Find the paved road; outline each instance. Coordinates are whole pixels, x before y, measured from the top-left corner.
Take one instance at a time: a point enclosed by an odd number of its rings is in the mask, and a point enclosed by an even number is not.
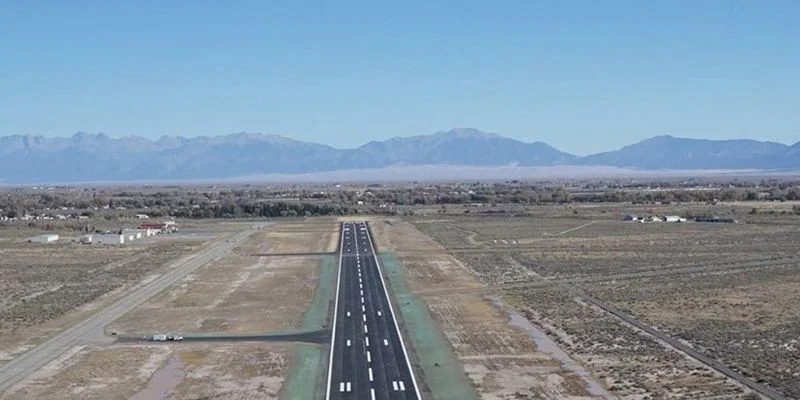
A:
[[[326,399],[421,399],[420,394],[393,311],[374,249],[370,233],[365,223],[344,223],[342,227],[339,270],[328,376]]]
[[[320,344],[329,343],[331,338],[330,331],[326,330],[311,331],[288,333],[281,333],[258,335],[183,335],[183,342],[293,342],[316,343]],[[137,336],[131,335],[117,337],[117,343],[131,343],[152,342],[152,335],[139,335]],[[175,342],[165,342],[169,344]],[[159,344],[164,342],[155,342]]]
[[[83,339],[99,333],[105,326],[124,314],[132,310],[169,286],[179,281],[200,267],[221,257],[252,234],[254,230],[247,230],[237,234],[229,240],[221,241],[190,258],[185,259],[168,272],[156,279],[139,287],[129,294],[110,305],[93,316],[68,329],[51,339],[19,356],[0,368],[0,393],[4,392],[14,384],[81,343]]]

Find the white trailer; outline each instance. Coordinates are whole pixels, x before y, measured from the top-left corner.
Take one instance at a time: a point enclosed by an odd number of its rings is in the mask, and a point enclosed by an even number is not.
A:
[[[28,242],[33,243],[51,243],[59,240],[59,235],[55,234],[44,234],[38,236],[32,237],[27,239]]]

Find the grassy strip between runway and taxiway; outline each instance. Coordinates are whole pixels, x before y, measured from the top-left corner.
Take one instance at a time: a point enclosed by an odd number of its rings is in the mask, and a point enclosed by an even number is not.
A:
[[[327,365],[325,357],[326,353],[321,346],[313,345],[302,345],[298,344],[294,353],[293,364],[286,379],[285,386],[281,392],[281,399],[319,399],[324,398],[324,392],[325,374]],[[321,329],[325,326],[329,327],[328,315],[332,315],[332,306],[335,293],[338,263],[338,258],[333,256],[324,256],[320,263],[320,269],[312,303],[304,314],[300,328],[306,330]]]
[[[423,380],[417,375],[420,391],[430,390],[433,400],[460,400],[477,399],[478,397],[464,372],[457,358],[453,353],[449,344],[438,329],[429,312],[424,302],[415,298],[407,289],[405,283],[405,269],[391,252],[383,252],[380,256],[382,265],[385,272],[384,276],[388,281],[388,288],[396,300],[394,304],[398,319],[404,322],[404,335],[407,350],[417,371],[422,370]]]
[[[321,259],[318,278],[312,302],[308,309],[304,314],[300,328],[304,330],[312,330],[323,329],[323,326],[329,326],[333,321],[328,321],[329,315],[332,315],[332,306],[335,294],[336,282],[337,279],[338,257],[332,256],[326,256]]]
[[[324,399],[325,395],[324,382],[325,378],[324,373],[326,361],[324,347],[320,345],[302,344],[297,344],[294,351],[292,366],[290,370],[281,392],[280,398],[285,400],[302,399],[309,399],[313,400]]]

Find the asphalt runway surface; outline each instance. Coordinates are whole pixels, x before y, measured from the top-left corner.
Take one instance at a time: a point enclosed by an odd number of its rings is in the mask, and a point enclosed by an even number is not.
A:
[[[388,295],[375,252],[370,232],[366,223],[343,223],[341,234],[339,274],[337,280],[337,292],[327,385],[326,399],[421,399],[420,393]]]

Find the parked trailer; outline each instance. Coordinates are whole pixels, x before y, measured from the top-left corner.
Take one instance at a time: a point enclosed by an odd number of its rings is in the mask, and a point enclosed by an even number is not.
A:
[[[167,335],[165,334],[156,334],[152,336],[152,341],[167,341]]]

